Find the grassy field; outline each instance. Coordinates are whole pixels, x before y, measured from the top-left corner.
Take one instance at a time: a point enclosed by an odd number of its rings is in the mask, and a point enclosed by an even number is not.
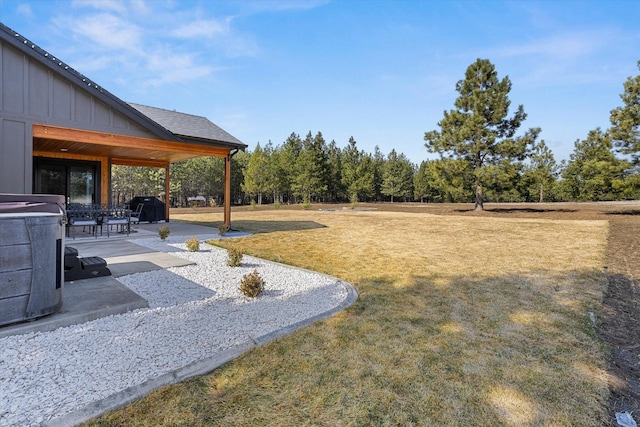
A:
[[[210,425],[339,426],[387,425],[560,426],[598,426],[607,424],[608,389],[606,375],[607,354],[590,319],[589,311],[598,314],[607,280],[603,270],[608,229],[606,221],[588,221],[431,215],[426,213],[340,210],[336,211],[268,210],[233,212],[233,228],[257,233],[251,237],[222,244],[242,247],[245,253],[326,273],[348,281],[358,288],[359,300],[347,310],[252,351],[208,375],[161,389],[125,408],[88,424],[105,426]],[[185,213],[171,218],[219,225],[220,213]]]

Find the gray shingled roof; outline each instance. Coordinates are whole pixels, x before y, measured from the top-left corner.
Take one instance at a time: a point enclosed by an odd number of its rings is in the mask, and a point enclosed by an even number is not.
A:
[[[174,134],[188,139],[209,140],[224,143],[244,149],[246,145],[213,123],[205,117],[188,114],[154,107],[146,106],[133,103],[128,104]]]

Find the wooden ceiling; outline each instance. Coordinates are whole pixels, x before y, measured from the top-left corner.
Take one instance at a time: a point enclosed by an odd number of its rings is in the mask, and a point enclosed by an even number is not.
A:
[[[113,164],[122,164],[134,166],[152,166],[162,167],[175,162],[203,156],[220,157],[225,157],[231,152],[229,148],[216,147],[211,145],[187,143],[179,141],[169,141],[135,137],[43,125],[33,124],[33,146],[34,154],[43,155],[50,153],[56,157],[64,157],[65,155],[82,156],[101,158],[110,158]]]

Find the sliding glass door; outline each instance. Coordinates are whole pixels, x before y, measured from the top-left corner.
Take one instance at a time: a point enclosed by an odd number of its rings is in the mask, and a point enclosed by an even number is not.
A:
[[[69,166],[68,170],[69,192],[68,198],[70,203],[90,204],[95,203],[95,167],[85,166]]]
[[[95,203],[99,203],[99,184],[98,179],[100,166],[99,162],[93,162],[39,158],[34,158],[34,193],[41,194],[55,194],[64,195],[67,203],[91,204]]]

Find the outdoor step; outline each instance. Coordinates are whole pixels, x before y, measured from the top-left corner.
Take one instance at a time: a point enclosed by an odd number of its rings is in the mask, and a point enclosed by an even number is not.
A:
[[[65,246],[65,253],[64,255],[65,257],[70,256],[78,256],[78,251],[76,248],[69,246]]]
[[[84,257],[78,257],[77,255],[78,251],[72,247],[65,247],[65,266],[64,281],[71,281],[111,275],[111,271],[107,268],[107,264],[106,260],[98,256]]]
[[[91,269],[105,267],[107,266],[107,262],[102,258],[95,256],[93,257],[89,257],[79,258],[83,269]]]

